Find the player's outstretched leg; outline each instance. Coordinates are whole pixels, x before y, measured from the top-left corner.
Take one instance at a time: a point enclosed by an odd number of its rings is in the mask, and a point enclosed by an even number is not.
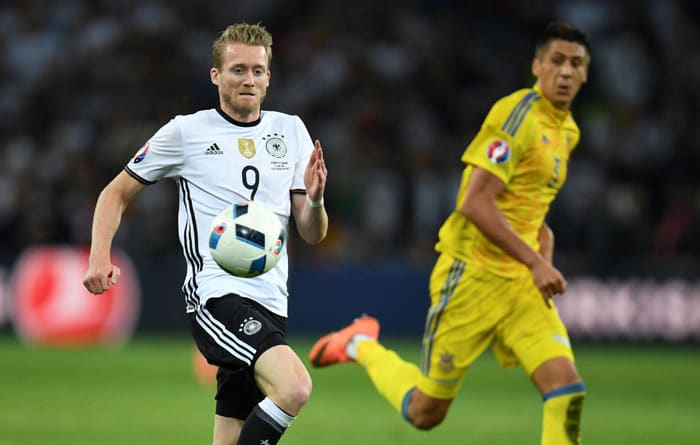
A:
[[[420,371],[417,366],[401,359],[395,352],[384,347],[377,340],[379,333],[379,323],[374,317],[362,316],[346,327],[340,330],[326,335],[317,341],[312,348],[309,355],[309,359],[313,367],[323,367],[337,363],[350,362],[356,362],[364,368],[378,392],[394,407],[396,411],[409,421],[406,411],[411,393],[418,383],[420,376]]]

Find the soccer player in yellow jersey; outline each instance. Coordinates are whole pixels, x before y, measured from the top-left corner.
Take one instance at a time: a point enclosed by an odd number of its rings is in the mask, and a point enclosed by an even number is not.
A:
[[[420,368],[407,362],[378,342],[379,324],[373,317],[363,316],[341,330],[322,337],[311,349],[310,362],[317,367],[353,361],[364,367],[377,389],[409,423],[420,429],[431,429],[443,421],[469,367],[489,345],[504,368],[521,364],[542,396],[543,412],[541,443],[547,445],[580,444],[579,426],[585,386],[576,368],[567,332],[552,301],[552,296],[565,293],[567,282],[552,264],[554,237],[545,220],[550,204],[565,181],[570,154],[579,141],[580,132],[569,111],[570,105],[587,77],[590,55],[587,37],[570,23],[554,22],[547,26],[537,44],[531,70],[537,80],[533,88],[519,90],[497,101],[488,114],[480,130],[461,157],[465,165],[455,209],[440,229],[436,250],[440,253],[430,278],[431,305],[426,319]]]

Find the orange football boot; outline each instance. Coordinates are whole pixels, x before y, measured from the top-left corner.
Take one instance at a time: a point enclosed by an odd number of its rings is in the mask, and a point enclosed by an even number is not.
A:
[[[313,367],[323,367],[338,363],[350,362],[354,360],[347,355],[346,348],[348,343],[356,334],[362,334],[377,340],[379,334],[380,326],[378,320],[370,316],[364,315],[354,320],[350,325],[343,328],[338,331],[332,332],[320,338],[312,347],[309,354],[309,361]]]

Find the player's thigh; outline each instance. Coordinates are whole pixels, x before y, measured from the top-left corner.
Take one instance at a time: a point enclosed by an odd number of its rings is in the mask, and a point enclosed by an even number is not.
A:
[[[232,294],[210,300],[190,316],[193,337],[199,349],[209,362],[219,367],[217,374],[216,414],[225,417],[239,419],[246,419],[252,410],[265,396],[256,383],[254,368],[257,361],[267,350],[278,345],[285,345],[286,319],[272,313],[252,300]]]
[[[221,367],[235,369],[252,367],[261,354],[271,347],[280,344],[286,344],[286,319],[271,312],[258,303],[250,299],[233,294],[208,300],[205,306],[198,308],[190,317],[195,343],[206,359],[211,363]]]
[[[488,346],[493,336],[493,330],[499,316],[491,309],[489,301],[495,297],[493,286],[478,273],[469,269],[466,263],[444,254],[438,258],[430,280],[431,306],[426,319],[422,346],[420,390],[427,395],[437,399],[451,399],[457,394],[464,374],[468,368]]]
[[[573,363],[574,357],[566,327],[561,319],[554,303],[547,307],[540,293],[528,275],[513,282],[509,292],[511,300],[511,310],[507,318],[499,325],[498,338],[504,345],[512,351],[529,376],[537,369],[545,363],[556,358],[562,358]]]
[[[286,345],[276,345],[263,352],[255,364],[255,375],[257,384],[267,396],[288,413],[296,415],[298,411],[306,402],[310,395],[312,385],[310,376],[303,363],[292,349]]]

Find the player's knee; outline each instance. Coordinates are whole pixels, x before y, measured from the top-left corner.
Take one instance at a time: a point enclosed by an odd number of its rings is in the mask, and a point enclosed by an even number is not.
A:
[[[423,430],[429,430],[439,425],[445,419],[447,412],[447,407],[436,405],[437,406],[421,407],[409,411],[409,415],[408,418],[411,424],[418,429]]]
[[[272,397],[274,402],[282,409],[289,414],[296,415],[307,402],[309,400],[312,388],[311,380],[301,379],[284,386],[283,388],[279,388],[276,394]]]
[[[570,359],[563,357],[559,357],[549,360],[538,367],[533,373],[531,379],[540,392],[544,395],[560,387],[582,383],[582,379],[575,366]]]
[[[411,424],[418,429],[423,430],[429,430],[439,425],[444,420],[445,416],[443,415],[431,413],[421,413],[410,419]]]
[[[301,382],[296,386],[287,391],[286,397],[290,405],[294,407],[297,412],[306,404],[310,397],[312,389],[311,380],[305,382]]]

